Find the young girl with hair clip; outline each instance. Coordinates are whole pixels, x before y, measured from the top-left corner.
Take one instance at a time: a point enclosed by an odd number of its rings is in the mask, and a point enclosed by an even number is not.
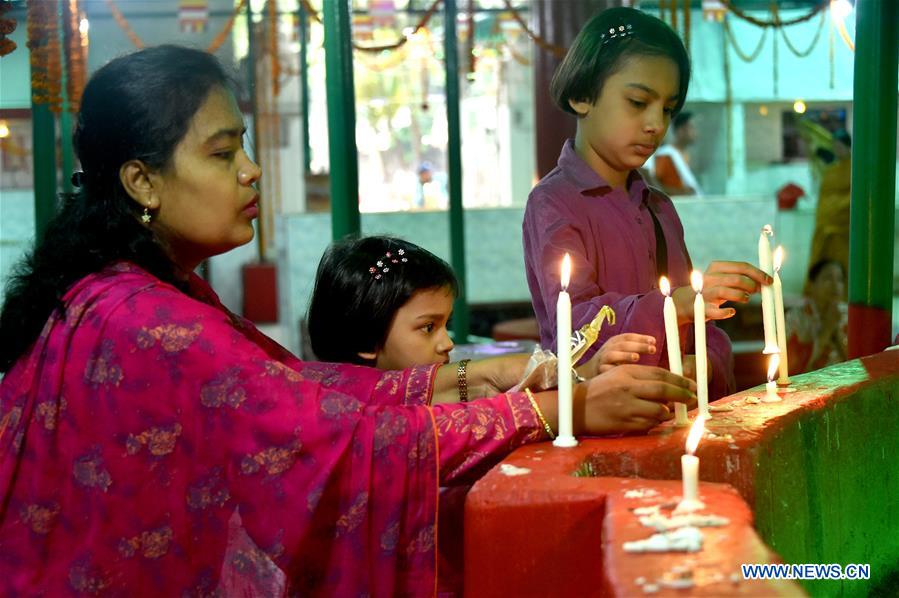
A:
[[[577,118],[576,138],[565,142],[557,166],[536,185],[528,198],[522,230],[527,276],[543,346],[556,347],[555,303],[560,289],[560,264],[565,253],[572,255],[572,276],[568,289],[572,303],[572,323],[575,328],[591,320],[605,304],[617,313],[617,326],[602,329],[600,344],[614,332],[626,331],[654,336],[662,351],[642,354],[640,363],[666,366],[667,356],[662,311],[664,298],[657,284],[664,274],[671,282],[684,351],[691,354],[694,293],[688,282],[692,265],[683,239],[683,229],[671,200],[664,193],[648,187],[638,170],[660,145],[672,119],[684,106],[690,77],[690,62],[681,39],[661,20],[635,9],[620,7],[607,10],[593,17],[582,29],[553,77],[550,92],[557,107]],[[703,294],[708,321],[733,317],[735,309],[721,306],[726,302],[744,302],[772,279],[758,269],[744,262],[713,261],[704,274]],[[707,331],[711,398],[718,398],[734,391],[731,349],[727,335],[709,322]],[[684,360],[685,375],[695,376],[695,356],[687,353]]]
[[[319,265],[307,320],[312,351],[322,361],[350,363],[370,366],[385,370],[396,370],[431,364],[447,364],[454,345],[447,328],[458,291],[458,282],[448,263],[418,245],[396,238],[381,236],[336,241],[325,252]],[[460,384],[465,384],[464,394],[468,398],[487,396],[507,390],[519,382],[524,374],[529,355],[515,354],[473,361],[458,366]],[[612,337],[594,357],[579,368],[579,374],[587,378],[605,372],[616,365],[636,362],[641,354],[650,354],[656,352],[655,337],[637,334],[625,334]]]
[[[431,364],[446,364],[454,345],[447,330],[459,284],[449,264],[422,247],[400,239],[382,236],[336,241],[325,252],[319,265],[307,320],[312,350],[317,358],[325,361],[344,362],[396,370]],[[461,594],[462,546],[461,525],[468,485],[441,488],[438,515],[438,595]],[[457,364],[458,395],[447,400],[472,400],[506,391],[522,379],[529,356],[520,353]],[[623,363],[634,363],[642,353],[655,353],[655,338],[643,335],[625,334],[612,337],[592,359],[579,368],[580,374],[589,377]]]

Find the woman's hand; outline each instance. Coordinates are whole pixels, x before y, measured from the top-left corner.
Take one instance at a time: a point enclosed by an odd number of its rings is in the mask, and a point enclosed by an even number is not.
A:
[[[757,267],[745,262],[716,261],[711,263],[703,276],[703,298],[706,304],[706,320],[718,320],[730,318],[736,313],[734,308],[722,308],[721,305],[726,302],[745,303],[749,301],[750,295],[759,291],[762,285],[770,285],[774,280]],[[676,288],[672,295],[677,313],[679,325],[693,321],[693,306],[696,294],[690,286]]]
[[[580,434],[597,435],[630,432],[643,432],[670,418],[672,414],[666,404],[670,402],[690,403],[695,400],[696,386],[694,382],[658,367],[631,365],[624,365],[612,369],[576,387],[574,411],[575,416],[574,429]]]
[[[632,364],[638,361],[643,354],[654,354],[656,350],[656,339],[652,336],[633,333],[627,333],[610,337],[587,362],[576,368],[580,376],[587,378],[591,378],[599,374],[607,372],[617,365]]]
[[[466,366],[466,383],[469,400],[484,397],[489,397],[506,391],[519,382],[522,377],[530,356],[526,354],[513,354],[471,361]],[[432,399],[432,404],[453,403],[459,402],[459,382],[458,378],[459,362],[453,362],[439,368],[435,377]]]

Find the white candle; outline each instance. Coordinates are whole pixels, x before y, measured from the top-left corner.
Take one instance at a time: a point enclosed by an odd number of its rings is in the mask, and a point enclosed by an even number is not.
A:
[[[705,418],[711,418],[708,406],[708,389],[706,333],[705,302],[702,294],[703,278],[701,272],[694,270],[691,275],[691,283],[694,290],[697,294],[694,303],[694,325],[696,378],[698,406],[698,417]]]
[[[763,353],[768,354],[777,352],[775,324],[773,291],[771,285],[763,285],[761,291],[765,347]],[[772,273],[772,256],[769,236],[773,236],[773,231],[771,226],[767,224],[762,228],[758,244],[759,256],[759,268],[771,277]]]
[[[778,246],[774,252],[773,261],[774,274],[773,275],[773,287],[776,325],[776,332],[778,347],[780,355],[779,364],[779,373],[777,381],[778,385],[789,385],[790,381],[788,373],[787,339],[786,335],[784,305],[781,280],[779,274],[783,261],[784,251],[782,246]]]
[[[683,371],[678,330],[676,310],[671,294],[670,284],[666,276],[661,276],[660,281],[660,289],[665,296],[663,310],[667,351],[670,371],[678,375],[683,375]],[[675,426],[685,426],[689,424],[685,403],[676,402],[675,407]]]
[[[570,256],[566,253],[563,259],[561,269],[561,289],[557,303],[557,336],[558,390],[558,417],[559,425],[558,434],[553,444],[558,447],[572,447],[578,444],[573,434],[572,379],[571,346],[571,306],[570,297],[567,291],[570,278],[571,264]]]
[[[766,393],[763,402],[779,402],[781,399],[777,392],[777,384],[775,380],[778,370],[779,358],[779,354],[775,353],[770,356],[767,376]]]
[[[698,484],[699,458],[694,454],[704,430],[704,418],[700,416],[695,421],[690,430],[686,443],[686,453],[681,457],[683,492],[682,500],[678,505],[676,511],[689,511],[701,509],[705,506],[699,499]]]

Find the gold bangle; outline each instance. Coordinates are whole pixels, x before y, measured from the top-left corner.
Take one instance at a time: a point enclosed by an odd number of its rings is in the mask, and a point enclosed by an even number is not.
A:
[[[458,363],[457,378],[457,384],[460,402],[464,403],[468,402],[467,373],[467,365],[470,359],[463,359]]]
[[[556,437],[544,416],[533,394],[528,387],[524,391],[536,414],[545,431],[551,440],[554,440]]]

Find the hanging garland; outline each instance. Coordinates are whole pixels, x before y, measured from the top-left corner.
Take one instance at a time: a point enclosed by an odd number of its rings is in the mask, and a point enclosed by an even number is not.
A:
[[[7,55],[14,51],[17,47],[17,43],[6,37],[15,31],[17,24],[16,19],[3,17],[1,16],[12,8],[12,2],[4,0],[0,0],[0,57]]]
[[[776,18],[770,21],[765,21],[751,16],[737,8],[732,4],[732,0],[719,0],[728,10],[736,16],[759,27],[780,27],[798,24],[809,20],[829,6],[830,0],[819,0],[818,4],[812,8],[808,14],[786,21],[781,21]]]
[[[530,28],[518,12],[512,5],[510,0],[504,0],[504,4],[516,22],[534,43],[541,49],[551,54],[561,60],[567,52],[567,48],[555,45],[549,42],[531,30]]]
[[[750,63],[754,61],[760,54],[763,48],[768,33],[768,29],[764,29],[763,32],[755,49],[749,54],[744,53],[738,45],[729,24],[729,19],[725,16],[723,23],[726,39],[730,44],[739,58],[745,62]]]
[[[277,26],[278,22],[277,8],[275,0],[268,0],[266,5],[267,9],[269,23],[269,51],[271,59],[271,76],[273,96],[276,97],[280,95],[280,79],[281,69],[278,44],[279,35]]]
[[[506,50],[511,58],[523,66],[529,66],[531,63],[529,59],[518,52],[504,35],[503,35],[501,40],[493,44],[493,48],[502,55],[503,50]],[[491,36],[495,38],[499,37],[501,33],[500,20],[495,18],[491,32]]]
[[[80,26],[83,15],[80,9],[79,0],[63,0],[63,9],[65,52],[67,79],[68,111],[74,114],[78,112],[83,91],[86,81],[86,67],[88,47],[88,37],[86,32],[82,32]]]
[[[772,54],[773,52],[772,68],[773,96],[776,97],[779,95],[779,73],[778,68],[779,64],[778,45],[778,37],[775,32],[772,42]],[[773,1],[771,5],[775,5]]]
[[[113,0],[105,0],[107,5],[110,10],[114,20],[117,24],[124,32],[134,46],[139,49],[143,49],[145,47],[143,42],[132,29],[130,25]]]
[[[835,40],[833,19],[829,19],[828,53],[829,55],[829,85],[830,89],[835,89]]]
[[[138,49],[143,49],[145,45],[141,38],[134,32],[126,18],[115,3],[115,0],[105,0],[106,3],[116,23],[125,33],[133,45]],[[247,0],[239,0],[231,16],[222,29],[215,37],[206,50],[209,53],[215,53],[223,44],[226,40],[234,25],[236,18],[245,6]]]
[[[847,30],[844,22],[840,19],[837,25],[837,29],[843,41],[849,49],[853,52],[855,52],[855,45],[849,34]]]
[[[475,9],[475,0],[468,0],[467,8],[468,30],[468,37],[466,41],[466,53],[468,57],[468,74],[469,79],[472,77],[476,69],[476,64],[477,58],[474,51],[475,27],[475,21],[474,17]]]
[[[825,11],[821,11],[819,23],[817,30],[808,48],[804,51],[799,51],[790,41],[784,27],[778,28],[783,39],[789,50],[797,57],[802,58],[809,56],[817,44],[821,34],[826,16]],[[779,12],[776,3],[772,3],[772,9],[775,21],[779,22]]]
[[[426,26],[438,8],[442,0],[434,0],[422,17],[409,34],[403,34],[397,41],[385,44],[371,45],[363,45],[353,41],[351,46],[356,50],[375,53],[383,51],[398,49],[407,43],[410,37]],[[300,0],[305,10],[312,18],[315,22],[324,25],[321,17],[308,0]]]
[[[359,64],[368,69],[377,72],[382,72],[396,67],[404,62],[408,58],[407,45],[399,48],[394,52],[388,52],[384,57],[373,56],[369,56],[365,53],[359,55]]]
[[[224,43],[233,28],[236,18],[243,10],[247,0],[239,0],[239,1],[231,17],[220,32],[215,37],[207,49],[207,53],[215,53]]]
[[[732,138],[733,120],[733,97],[727,37],[724,38],[723,59],[723,70],[725,86],[725,118],[726,140],[726,170],[728,178],[733,176],[734,163],[733,158],[733,142]],[[725,25],[725,29],[727,32],[727,19],[725,15],[724,21]]]
[[[27,23],[28,33],[27,46],[30,52],[32,104],[47,104],[52,112],[59,114],[62,108],[61,85],[61,48],[59,37],[57,10],[57,2],[42,1],[28,3]]]

